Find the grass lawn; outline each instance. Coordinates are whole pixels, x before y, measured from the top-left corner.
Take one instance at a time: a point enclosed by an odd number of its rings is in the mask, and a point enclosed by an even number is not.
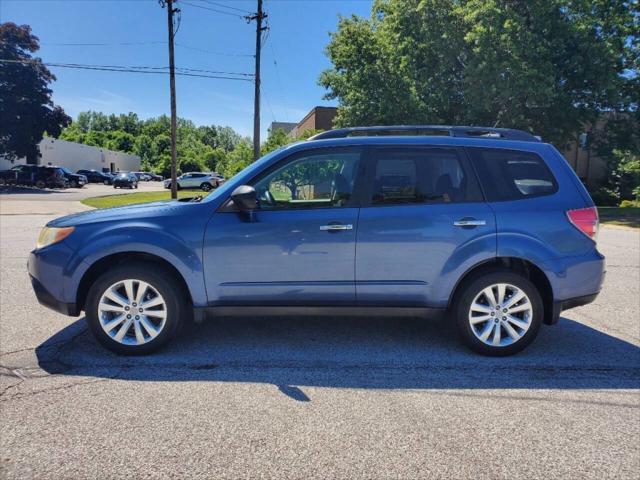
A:
[[[170,200],[170,190],[165,191],[149,192],[139,192],[135,193],[92,197],[80,201],[85,205],[96,208],[106,208],[153,202],[157,201]],[[196,191],[195,190],[189,191],[181,190],[177,192],[178,198],[195,197],[199,195],[206,196],[208,192]]]
[[[598,207],[600,222],[604,224],[627,226],[635,228],[640,228],[640,208],[629,207],[625,208],[613,207]]]

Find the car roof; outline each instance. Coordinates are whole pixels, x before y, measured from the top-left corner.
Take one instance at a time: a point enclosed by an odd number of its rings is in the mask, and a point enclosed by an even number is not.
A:
[[[479,138],[440,136],[415,136],[401,135],[399,136],[359,136],[302,141],[291,144],[282,150],[290,152],[323,147],[370,146],[420,146],[424,145],[433,146],[468,147],[478,147],[508,149],[531,151],[547,150],[549,144],[540,141],[500,140],[489,138]]]

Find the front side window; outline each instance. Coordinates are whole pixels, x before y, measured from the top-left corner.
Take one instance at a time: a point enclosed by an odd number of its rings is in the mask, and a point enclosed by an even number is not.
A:
[[[534,153],[513,150],[478,148],[469,148],[468,150],[475,164],[486,195],[489,201],[506,201],[553,194],[557,191],[557,182],[541,157]]]
[[[375,156],[375,168],[374,183],[370,204],[378,205],[447,203],[456,203],[482,200],[475,178],[468,174],[456,149],[444,148],[389,148],[379,150]]]
[[[333,151],[323,149],[312,153],[303,154],[270,172],[253,184],[258,196],[260,209],[266,210],[283,209],[342,207],[346,206],[352,197],[355,179],[360,159],[360,151]]]

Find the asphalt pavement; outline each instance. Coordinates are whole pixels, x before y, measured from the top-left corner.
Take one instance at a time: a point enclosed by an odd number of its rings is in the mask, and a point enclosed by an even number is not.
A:
[[[640,231],[602,228],[598,246],[607,257],[607,275],[603,291],[594,304],[565,312],[558,326],[544,327],[534,345],[515,357],[492,359],[474,355],[461,346],[447,322],[415,320],[324,318],[270,319],[265,318],[217,319],[189,327],[165,351],[149,357],[118,357],[102,349],[87,332],[84,320],[65,317],[38,305],[30,286],[25,263],[39,231],[52,215],[0,215],[0,478],[258,478],[544,478],[638,478],[640,463]]]

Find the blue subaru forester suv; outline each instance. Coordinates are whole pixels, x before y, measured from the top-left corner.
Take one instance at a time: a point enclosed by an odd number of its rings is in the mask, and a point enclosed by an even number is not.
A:
[[[92,211],[60,218],[47,223],[27,264],[35,292],[41,304],[73,317],[84,311],[90,328],[102,345],[121,354],[151,353],[171,340],[185,319],[203,320],[207,315],[340,315],[445,316],[456,323],[461,339],[476,352],[495,356],[517,353],[533,341],[542,324],[556,324],[562,311],[595,300],[604,278],[604,258],[596,249],[598,215],[590,196],[558,150],[524,131],[477,127],[401,126],[349,128],[330,131],[270,153],[248,167],[206,197]]]

